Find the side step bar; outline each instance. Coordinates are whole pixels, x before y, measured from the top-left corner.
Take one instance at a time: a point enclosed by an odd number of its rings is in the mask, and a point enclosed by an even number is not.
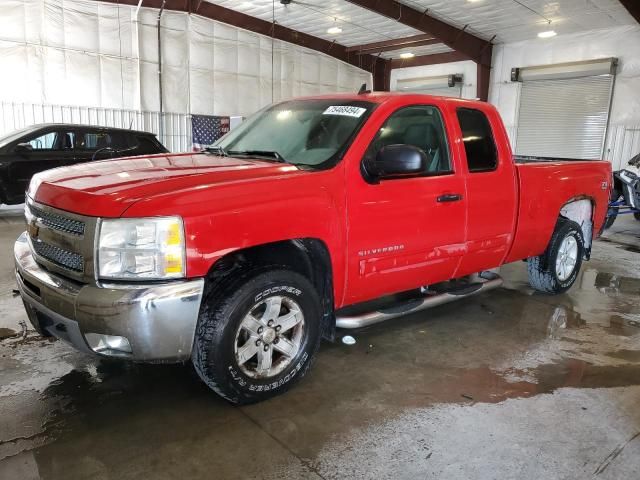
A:
[[[462,289],[456,289],[449,292],[435,293],[428,294],[421,298],[410,300],[378,310],[355,315],[342,315],[338,314],[336,317],[336,328],[353,329],[364,327],[391,319],[464,298],[499,287],[503,282],[502,278],[498,275],[492,272],[483,272],[474,276],[474,282]]]

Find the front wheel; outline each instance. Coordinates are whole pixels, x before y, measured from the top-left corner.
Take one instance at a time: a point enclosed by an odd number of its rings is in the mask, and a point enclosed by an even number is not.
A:
[[[542,255],[528,259],[528,275],[530,285],[535,289],[542,292],[556,294],[565,292],[572,286],[576,279],[580,269],[584,252],[584,240],[581,228],[577,223],[561,217],[556,224],[556,228],[546,250]]]
[[[232,284],[223,292],[208,291],[203,300],[194,346],[192,360],[197,373],[210,388],[232,403],[239,404],[255,403],[284,392],[305,375],[319,346],[321,335],[321,302],[312,284],[303,276],[288,270],[278,269],[260,273],[249,273]]]

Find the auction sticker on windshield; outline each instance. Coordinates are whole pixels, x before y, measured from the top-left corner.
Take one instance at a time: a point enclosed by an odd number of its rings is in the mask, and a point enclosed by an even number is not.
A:
[[[365,108],[352,106],[329,106],[323,113],[323,115],[339,115],[360,118],[366,110]]]

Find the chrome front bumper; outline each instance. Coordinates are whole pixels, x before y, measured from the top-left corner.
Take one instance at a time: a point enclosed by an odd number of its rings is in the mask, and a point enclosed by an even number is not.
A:
[[[25,232],[19,237],[14,246],[17,284],[30,320],[36,330],[45,335],[51,335],[66,341],[82,352],[97,354],[87,341],[86,334],[112,335],[126,338],[131,346],[131,353],[121,352],[106,352],[112,356],[118,356],[137,361],[156,362],[179,362],[190,358],[204,286],[204,279],[142,285],[130,284],[83,284],[50,272],[36,263]]]

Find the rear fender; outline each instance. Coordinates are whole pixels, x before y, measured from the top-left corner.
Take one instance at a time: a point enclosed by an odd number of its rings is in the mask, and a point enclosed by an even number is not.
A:
[[[591,251],[593,235],[593,227],[594,223],[593,216],[594,208],[593,199],[589,197],[582,197],[584,198],[573,199],[566,203],[560,210],[560,216],[575,222],[581,227],[585,244],[584,253],[585,259],[589,259]]]

